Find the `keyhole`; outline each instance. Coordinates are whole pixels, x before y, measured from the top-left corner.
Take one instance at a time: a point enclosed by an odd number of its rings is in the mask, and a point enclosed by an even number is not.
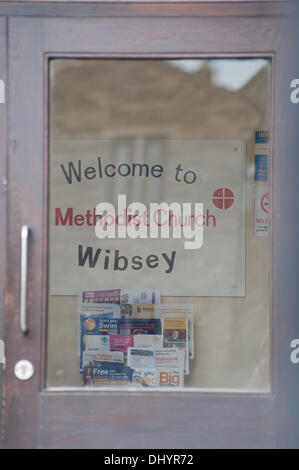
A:
[[[34,372],[34,367],[32,363],[30,361],[26,360],[21,360],[16,363],[14,371],[15,372],[15,376],[20,380],[28,380],[33,376]]]

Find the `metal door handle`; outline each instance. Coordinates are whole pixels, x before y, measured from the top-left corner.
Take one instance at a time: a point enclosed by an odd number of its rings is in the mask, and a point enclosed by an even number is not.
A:
[[[30,230],[28,226],[24,225],[21,230],[21,277],[20,300],[20,327],[23,334],[26,334],[28,330],[27,325],[27,314],[26,310],[27,298],[27,277],[28,255],[28,241]]]

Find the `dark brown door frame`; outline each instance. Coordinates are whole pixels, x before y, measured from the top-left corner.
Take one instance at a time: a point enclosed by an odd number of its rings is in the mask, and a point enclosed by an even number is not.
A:
[[[61,0],[53,5],[51,1],[47,0],[0,0],[0,15],[5,16],[54,17],[114,17],[119,16],[123,17],[162,16],[174,17],[197,16],[208,17],[206,16],[237,17],[281,16],[286,14],[287,10],[291,8],[292,0],[203,0],[191,1],[185,0],[163,1],[153,1],[149,0],[142,2],[131,0],[124,2],[117,0],[106,1],[96,0],[89,1],[83,0]]]
[[[5,377],[4,425],[3,442],[5,447],[109,447],[113,441],[119,447],[173,448],[178,447],[287,447],[292,442],[288,432],[284,400],[290,396],[286,384],[293,382],[290,373],[286,374],[281,349],[292,336],[291,323],[282,308],[282,301],[288,306],[288,289],[286,284],[281,290],[281,274],[277,267],[285,256],[282,229],[274,216],[273,247],[272,309],[273,367],[273,389],[271,394],[230,394],[189,392],[173,393],[123,393],[50,391],[44,390],[43,376],[45,361],[44,337],[46,321],[47,224],[46,159],[41,154],[47,155],[47,114],[41,103],[46,103],[47,94],[42,74],[45,58],[52,54],[98,55],[100,47],[102,55],[163,57],[171,54],[182,55],[242,56],[255,55],[273,57],[274,87],[273,102],[273,162],[275,197],[273,203],[273,215],[280,214],[280,198],[285,170],[281,160],[285,130],[278,116],[282,109],[281,92],[285,87],[284,71],[287,66],[288,45],[284,38],[288,35],[287,20],[281,16],[281,4],[277,2],[264,2],[260,5],[234,1],[234,16],[227,16],[227,12],[233,13],[228,1],[226,6],[216,5],[173,4],[161,5],[154,12],[152,4],[98,6],[98,18],[9,18],[9,73],[11,94],[9,98],[9,129],[10,139],[8,248],[6,333],[5,337],[8,361]],[[28,309],[30,313],[30,336],[25,338],[19,331],[19,302],[20,226],[28,221],[34,230],[30,256],[33,261],[29,270]],[[28,383],[18,382],[13,373],[14,363],[23,356],[35,363],[36,374]],[[39,177],[31,180],[24,178],[29,168]],[[102,422],[95,418],[94,411],[101,404]],[[34,119],[17,119],[32,115]],[[81,13],[78,5],[76,16]],[[281,334],[281,323],[285,328]],[[161,36],[160,31],[169,33]]]
[[[6,145],[7,133],[6,123],[7,113],[7,102],[0,104],[0,251],[1,255],[0,268],[0,339],[4,340],[4,322],[5,300],[5,286],[6,264],[6,211],[7,179],[7,149]],[[5,17],[0,17],[0,80],[3,80],[5,85],[5,91],[6,93],[7,79],[7,46],[6,42],[7,36],[7,21]],[[3,365],[0,365],[0,403],[2,403],[2,369]],[[0,426],[1,424],[1,404],[0,406]]]

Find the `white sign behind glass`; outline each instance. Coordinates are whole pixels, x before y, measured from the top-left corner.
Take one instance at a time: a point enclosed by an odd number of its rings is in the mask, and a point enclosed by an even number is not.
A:
[[[215,141],[183,140],[150,140],[76,141],[56,140],[51,142],[50,171],[50,295],[77,295],[81,289],[107,289],[125,287],[140,287],[159,288],[163,296],[245,296],[245,220],[246,150],[244,141],[220,140]],[[184,249],[184,239],[102,239],[96,238],[93,211],[100,202],[111,202],[117,210],[118,194],[126,195],[127,205],[136,202],[144,203],[148,208],[152,202],[183,203],[202,202],[204,215],[203,246],[199,249]],[[131,176],[133,163],[147,166],[135,166],[135,175]]]

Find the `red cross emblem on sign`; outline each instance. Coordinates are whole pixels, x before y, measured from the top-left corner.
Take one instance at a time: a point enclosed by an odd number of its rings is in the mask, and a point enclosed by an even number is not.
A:
[[[219,209],[228,209],[233,205],[234,201],[234,195],[232,191],[230,189],[226,188],[218,188],[213,194],[213,202],[215,206]]]

